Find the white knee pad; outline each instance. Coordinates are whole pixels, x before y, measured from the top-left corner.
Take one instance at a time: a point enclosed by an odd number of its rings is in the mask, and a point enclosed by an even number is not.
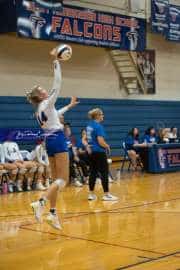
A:
[[[13,175],[16,175],[18,173],[18,169],[15,169],[11,171],[12,176]]]
[[[38,169],[38,173],[43,173],[44,171],[44,167],[42,166],[41,165]]]
[[[59,189],[60,189],[64,188],[66,183],[65,182],[63,179],[57,179],[54,181],[55,185],[56,183]]]
[[[37,169],[36,165],[35,167],[34,165],[29,171],[29,173],[35,173]]]
[[[20,168],[19,173],[21,174],[25,174],[27,171],[27,169],[25,168]]]

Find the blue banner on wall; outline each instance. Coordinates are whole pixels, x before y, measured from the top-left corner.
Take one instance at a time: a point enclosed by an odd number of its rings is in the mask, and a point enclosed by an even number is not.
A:
[[[16,31],[16,6],[14,0],[2,0],[4,1],[0,1],[0,33],[12,32]]]
[[[19,142],[32,142],[32,141],[36,142],[36,140],[45,138],[44,137],[43,135],[43,131],[39,129],[35,128],[10,128],[12,129],[4,128],[0,128],[0,141],[1,143],[7,140]]]
[[[171,41],[176,41],[180,42],[180,6],[170,5],[169,8],[168,24],[169,26],[167,30],[166,31],[166,38]]]
[[[168,28],[169,27],[168,24],[169,6],[169,1],[167,0],[152,0],[151,3],[151,23],[152,31],[156,33],[159,33],[164,34]]]
[[[64,6],[57,10],[52,8],[48,8],[33,1],[23,0],[21,4],[18,5],[18,11],[17,30],[19,36],[31,38],[53,40],[60,40],[88,45],[114,48],[119,49],[142,51],[146,49],[146,20],[128,16],[114,14],[81,8],[82,7]]]

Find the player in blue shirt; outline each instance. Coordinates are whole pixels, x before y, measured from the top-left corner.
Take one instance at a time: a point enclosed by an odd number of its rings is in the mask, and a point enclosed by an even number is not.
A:
[[[109,182],[108,177],[109,171],[107,159],[107,155],[106,153],[110,154],[110,146],[106,143],[105,139],[106,135],[103,127],[101,123],[104,119],[104,115],[101,109],[97,108],[92,110],[88,113],[89,117],[91,120],[88,125],[86,129],[87,130],[87,134],[88,142],[91,148],[91,157],[90,155],[91,163],[90,169],[89,186],[90,192],[88,198],[88,200],[96,200],[96,195],[94,194],[94,190],[96,181],[96,177],[100,174],[104,193],[102,200],[107,201],[114,201],[118,200],[118,198],[109,193]]]

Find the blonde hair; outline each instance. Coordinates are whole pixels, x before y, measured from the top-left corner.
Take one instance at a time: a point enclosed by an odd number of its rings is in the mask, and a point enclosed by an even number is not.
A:
[[[26,92],[26,95],[28,102],[34,105],[38,105],[41,101],[40,97],[39,96],[41,90],[39,85],[35,85],[37,86],[34,86],[31,90]]]
[[[93,119],[93,120],[97,118],[97,116],[103,113],[103,111],[99,108],[95,108],[91,110],[88,112],[88,115],[89,119]]]

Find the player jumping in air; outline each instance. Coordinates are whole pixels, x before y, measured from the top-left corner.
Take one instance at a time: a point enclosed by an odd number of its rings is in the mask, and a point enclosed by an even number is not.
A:
[[[49,96],[47,91],[40,86],[35,86],[31,91],[27,93],[27,99],[32,105],[36,107],[36,116],[39,123],[41,127],[44,131],[45,137],[46,149],[48,154],[52,177],[54,181],[44,196],[37,201],[31,203],[35,216],[38,222],[41,222],[42,218],[43,211],[47,201],[50,201],[50,211],[47,217],[47,222],[55,228],[61,229],[61,225],[58,216],[56,212],[56,203],[57,199],[58,191],[64,188],[69,180],[69,161],[67,145],[66,139],[63,131],[64,127],[60,122],[58,112],[55,108],[55,103],[59,95],[60,90],[61,86],[62,77],[61,72],[61,67],[58,59],[54,59],[54,79],[53,86],[52,90]],[[76,99],[72,99],[70,107],[76,106],[78,103]],[[55,48],[50,54],[56,57],[56,53]]]

